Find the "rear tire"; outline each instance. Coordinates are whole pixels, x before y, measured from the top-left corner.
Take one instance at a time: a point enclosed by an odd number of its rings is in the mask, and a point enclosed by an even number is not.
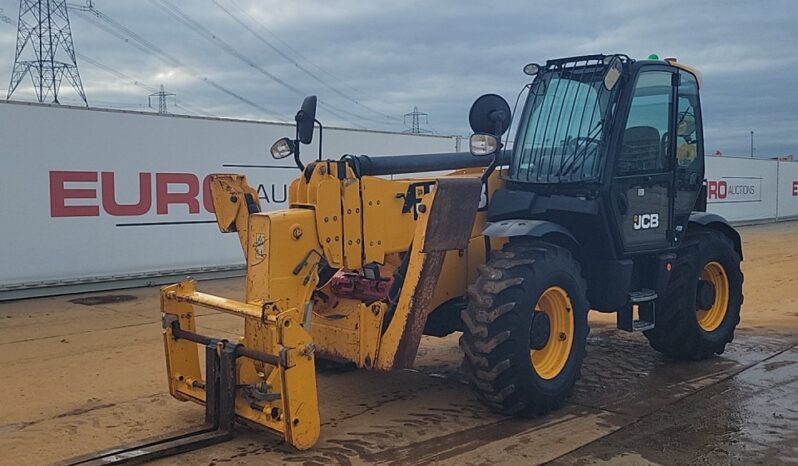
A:
[[[698,360],[723,353],[727,344],[731,342],[740,319],[740,309],[743,302],[742,284],[743,276],[740,266],[741,259],[730,239],[721,232],[707,229],[699,229],[695,231],[688,231],[686,239],[678,253],[666,293],[657,303],[655,328],[644,333],[654,349],[672,358],[688,360]],[[697,296],[700,281],[713,283],[715,298],[708,310],[699,310]]]
[[[526,239],[513,239],[499,252],[494,252],[490,260],[480,268],[477,280],[468,290],[469,304],[462,314],[464,329],[460,344],[464,352],[464,367],[480,399],[494,411],[511,415],[527,415],[544,414],[559,407],[572,392],[576,380],[580,377],[588,333],[586,286],[578,263],[565,248],[541,241]]]

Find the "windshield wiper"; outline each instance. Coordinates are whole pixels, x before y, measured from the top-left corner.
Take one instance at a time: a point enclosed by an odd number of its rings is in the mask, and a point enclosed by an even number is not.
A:
[[[595,143],[597,139],[601,134],[600,128],[603,126],[604,120],[602,119],[597,122],[596,124],[588,133],[584,138],[585,142],[580,153],[578,146],[572,155],[562,163],[561,162],[560,168],[555,175],[561,177],[571,174],[573,169],[577,167],[577,161],[590,152],[591,145]]]

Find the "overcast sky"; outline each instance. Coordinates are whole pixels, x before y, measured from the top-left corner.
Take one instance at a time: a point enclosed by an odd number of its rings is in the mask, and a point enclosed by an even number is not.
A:
[[[625,53],[634,58],[646,58],[651,52],[697,66],[705,77],[702,93],[707,153],[721,150],[724,155],[749,155],[749,131],[754,130],[757,156],[798,154],[798,0],[729,1],[663,0],[470,2],[466,1],[145,0],[94,0],[103,18],[71,10],[73,37],[85,90],[91,106],[147,110],[147,90],[163,85],[177,96],[173,112],[284,121],[291,119],[305,94],[317,94],[323,103],[318,115],[324,124],[404,131],[403,115],[416,107],[429,114],[429,124],[421,126],[441,134],[468,135],[467,112],[474,99],[484,92],[497,92],[511,102],[527,80],[520,70],[527,62],[545,62],[546,58],[593,53]],[[15,26],[0,21],[0,91],[4,97],[12,66],[16,39]],[[0,0],[1,13],[17,22],[18,0]],[[157,47],[162,54],[126,38],[119,28],[127,28]],[[33,100],[31,81],[26,81],[14,95],[14,99]],[[62,88],[62,103],[78,103],[66,80]]]

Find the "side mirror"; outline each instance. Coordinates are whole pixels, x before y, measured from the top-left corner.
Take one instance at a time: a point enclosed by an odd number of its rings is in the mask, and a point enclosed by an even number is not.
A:
[[[606,90],[611,91],[615,86],[619,80],[623,71],[623,64],[621,60],[618,56],[612,56],[607,63],[607,68],[604,75],[603,79],[603,83]]]
[[[492,135],[498,139],[508,130],[511,122],[511,111],[508,103],[502,97],[495,94],[485,94],[477,99],[472,106],[469,113],[469,122],[473,132]]]
[[[295,146],[294,142],[288,138],[281,138],[274,143],[271,148],[271,154],[273,158],[279,160],[295,154]]]
[[[301,108],[294,118],[297,124],[297,139],[303,144],[311,144],[313,137],[317,100],[317,96],[307,96],[304,100]]]
[[[499,146],[499,141],[497,137],[491,134],[479,133],[472,134],[469,140],[470,149],[470,153],[475,156],[486,156],[494,154],[497,150]]]

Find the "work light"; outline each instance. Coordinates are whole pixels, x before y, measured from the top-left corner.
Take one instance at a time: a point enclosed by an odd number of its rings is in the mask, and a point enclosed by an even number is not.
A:
[[[496,137],[489,134],[477,133],[470,136],[470,151],[473,156],[484,156],[494,154],[498,147],[498,141]]]
[[[287,138],[281,138],[272,145],[271,150],[271,154],[274,159],[282,159],[288,157],[294,153],[294,142]]]

